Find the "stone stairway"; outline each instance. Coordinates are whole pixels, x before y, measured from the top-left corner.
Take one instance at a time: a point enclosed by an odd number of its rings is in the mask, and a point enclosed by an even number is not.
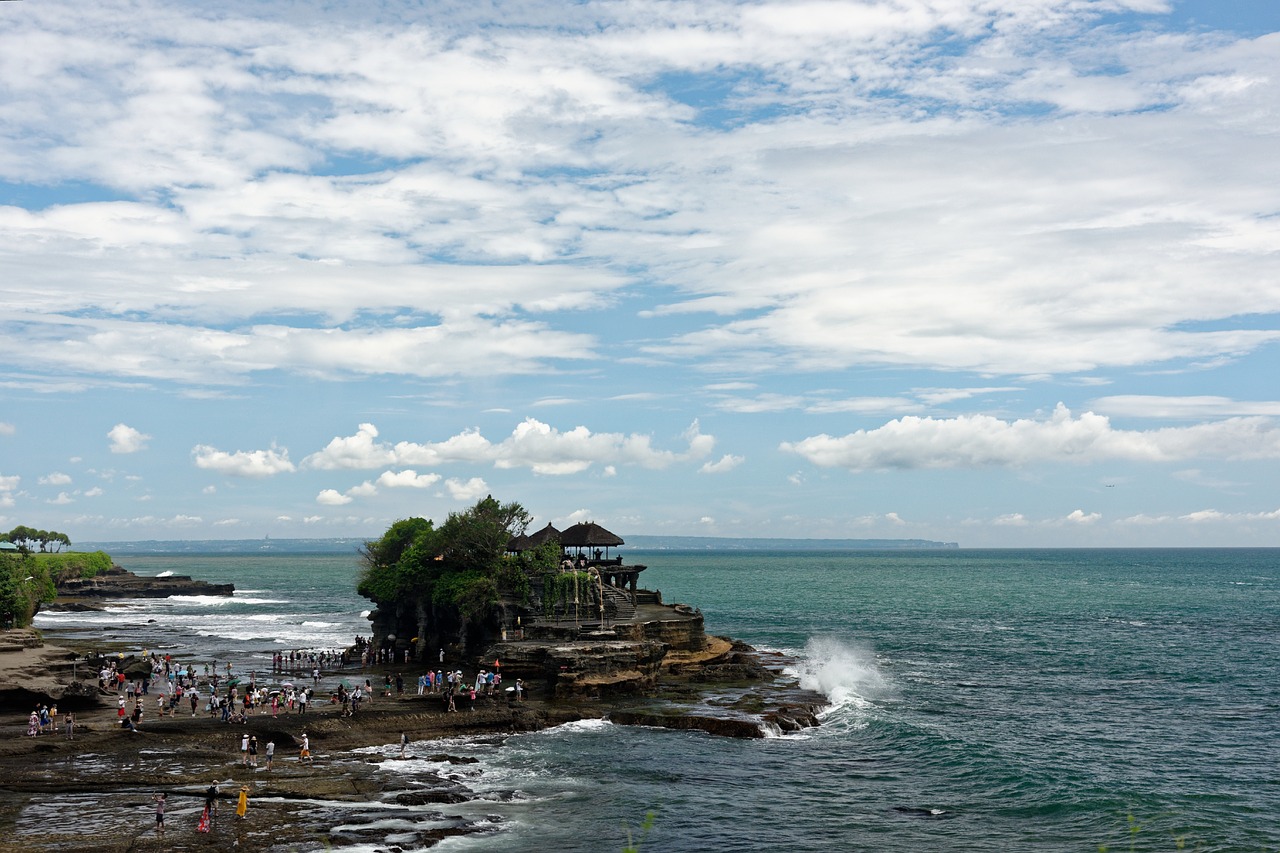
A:
[[[603,585],[606,612],[614,622],[629,622],[634,619],[636,610],[629,593],[611,585]]]

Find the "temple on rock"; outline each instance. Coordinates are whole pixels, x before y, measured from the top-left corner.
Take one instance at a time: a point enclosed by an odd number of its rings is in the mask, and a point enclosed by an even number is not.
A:
[[[625,540],[594,521],[576,524],[562,531],[549,524],[530,534],[511,526],[492,560],[482,570],[454,568],[447,561],[466,553],[440,544],[435,527],[416,519],[395,524],[383,539],[369,545],[368,554],[375,562],[364,589],[379,605],[370,615],[375,646],[393,661],[429,659],[502,662],[502,670],[552,684],[555,694],[595,696],[619,692],[643,692],[652,686],[660,669],[683,655],[703,653],[707,648],[701,611],[689,606],[663,604],[660,591],[642,589],[638,579],[647,566],[628,563],[619,550]],[[501,513],[502,505],[483,502],[464,520],[485,520]],[[429,552],[423,545],[433,543],[441,557],[420,560],[406,571],[406,559]],[[400,585],[379,596],[373,586],[383,580]],[[445,523],[439,534],[465,529]],[[418,550],[407,547],[410,536],[417,536]],[[455,604],[443,600],[445,593],[453,593]]]

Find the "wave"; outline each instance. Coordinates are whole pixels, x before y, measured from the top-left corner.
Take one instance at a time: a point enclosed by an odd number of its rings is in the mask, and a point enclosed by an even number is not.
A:
[[[894,691],[893,683],[877,668],[874,653],[869,650],[852,646],[832,637],[814,637],[807,642],[804,652],[790,673],[797,678],[802,688],[822,693],[832,702],[832,710],[848,706],[865,706],[876,700],[889,697]]]

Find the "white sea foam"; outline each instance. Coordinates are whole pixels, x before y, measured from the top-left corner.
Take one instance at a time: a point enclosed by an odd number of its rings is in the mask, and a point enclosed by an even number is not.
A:
[[[872,700],[889,695],[894,688],[876,666],[874,655],[870,650],[853,647],[833,637],[816,637],[809,640],[803,654],[791,674],[795,676],[803,688],[819,692],[827,696],[835,707],[868,705]]]
[[[176,606],[199,607],[221,607],[229,604],[250,605],[287,604],[285,600],[247,597],[237,595],[231,597],[223,596],[199,595],[190,596],[176,595],[168,597],[165,601]]]
[[[174,575],[174,572],[170,570],[169,571],[165,571],[158,574],[154,577],[160,578],[164,578],[171,577]]]

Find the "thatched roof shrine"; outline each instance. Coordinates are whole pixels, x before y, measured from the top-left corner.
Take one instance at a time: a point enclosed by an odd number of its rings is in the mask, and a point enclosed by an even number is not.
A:
[[[573,525],[560,534],[560,541],[562,546],[579,548],[612,547],[623,545],[624,540],[594,522],[587,522]]]
[[[545,527],[531,534],[515,536],[511,539],[505,549],[509,552],[520,552],[534,549],[548,541],[559,541],[561,534],[552,524],[548,523]]]

